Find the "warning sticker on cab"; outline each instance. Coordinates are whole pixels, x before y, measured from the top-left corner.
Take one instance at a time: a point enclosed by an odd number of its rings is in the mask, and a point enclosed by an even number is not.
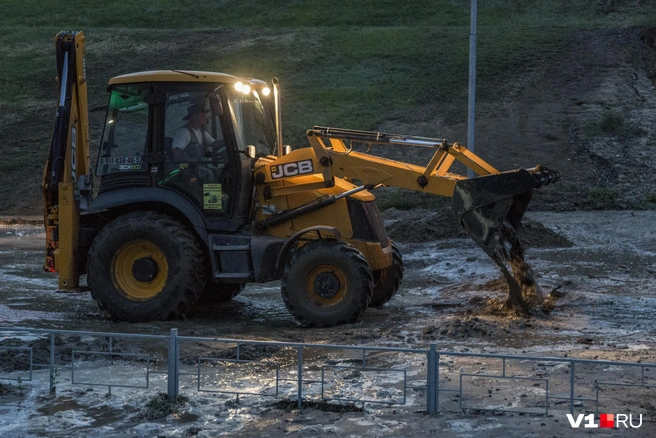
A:
[[[222,184],[203,184],[204,202],[204,209],[211,210],[222,209]]]

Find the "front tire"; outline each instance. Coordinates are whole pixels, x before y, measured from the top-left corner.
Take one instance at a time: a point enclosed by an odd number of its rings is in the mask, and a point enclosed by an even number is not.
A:
[[[161,213],[149,211],[136,211],[119,217],[108,223],[95,238],[89,252],[87,264],[88,282],[92,296],[113,319],[134,322],[142,322],[180,318],[190,310],[200,297],[205,281],[205,258],[201,246],[193,233],[173,218]]]
[[[303,325],[313,327],[327,327],[355,322],[366,309],[371,299],[373,287],[373,279],[371,269],[363,255],[355,248],[343,242],[323,239],[307,243],[296,251],[285,265],[281,282],[281,291],[284,302],[290,313]]]

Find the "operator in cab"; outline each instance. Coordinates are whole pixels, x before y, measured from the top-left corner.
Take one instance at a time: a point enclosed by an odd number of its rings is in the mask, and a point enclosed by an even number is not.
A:
[[[187,108],[188,115],[183,118],[188,123],[176,131],[172,143],[172,153],[174,162],[186,162],[203,161],[206,156],[211,155],[210,146],[216,141],[206,132],[207,120],[205,112],[200,104],[193,104]]]

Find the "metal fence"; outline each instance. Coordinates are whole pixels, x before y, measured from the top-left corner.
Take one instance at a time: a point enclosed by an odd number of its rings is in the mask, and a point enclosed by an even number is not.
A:
[[[622,389],[635,396],[640,392],[645,399],[653,398],[653,370],[656,364],[447,351],[439,351],[433,342],[428,349],[295,343],[179,336],[177,329],[171,329],[168,336],[58,330],[0,328],[0,381],[33,382],[35,372],[49,373],[50,393],[55,393],[63,372],[70,372],[70,385],[106,387],[110,395],[113,388],[132,388],[150,390],[153,378],[165,379],[168,398],[174,401],[183,390],[234,395],[294,399],[300,408],[305,401],[316,400],[341,403],[370,403],[384,406],[421,405],[431,416],[443,411],[480,411],[548,415],[550,410],[567,408],[572,415],[576,408],[598,412],[611,397],[617,399]]]

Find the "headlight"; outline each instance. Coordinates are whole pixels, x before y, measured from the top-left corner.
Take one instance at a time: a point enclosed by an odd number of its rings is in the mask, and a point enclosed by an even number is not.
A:
[[[245,84],[241,82],[236,82],[235,85],[235,89],[245,94],[249,94],[251,90],[251,88],[249,84]]]

